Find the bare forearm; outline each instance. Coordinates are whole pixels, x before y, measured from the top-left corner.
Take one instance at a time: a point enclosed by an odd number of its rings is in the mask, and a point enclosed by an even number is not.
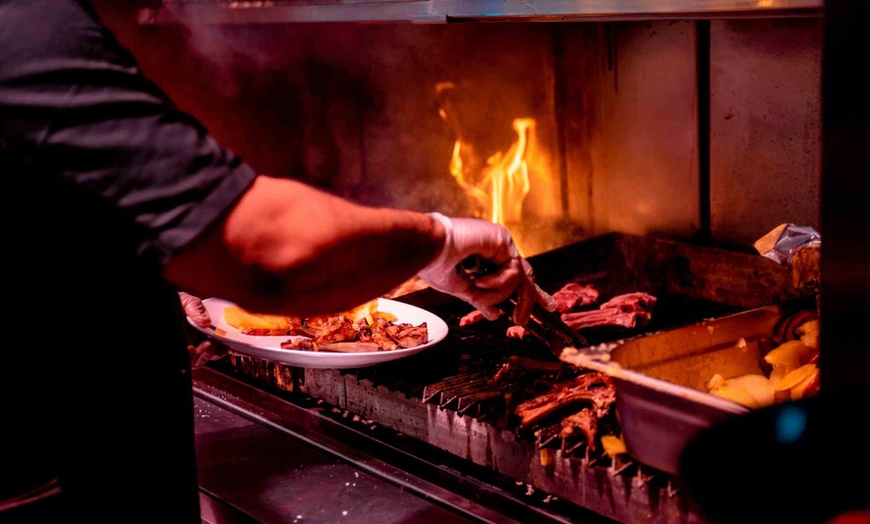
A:
[[[310,315],[339,311],[359,304],[389,290],[417,273],[442,248],[444,232],[439,223],[427,215],[405,211],[369,208],[355,205],[296,182],[260,177],[232,211],[222,225],[199,243],[169,263],[166,275],[178,285],[206,296],[222,296],[254,310],[301,315]]]

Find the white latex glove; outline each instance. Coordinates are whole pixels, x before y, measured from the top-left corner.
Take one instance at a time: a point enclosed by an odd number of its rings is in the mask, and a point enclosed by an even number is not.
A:
[[[188,349],[190,356],[192,368],[197,368],[202,366],[209,361],[220,359],[228,353],[228,348],[221,345],[215,344],[208,340],[206,340],[195,346],[189,344]],[[207,310],[199,298],[184,292],[179,292],[179,296],[182,306],[184,312],[193,322],[202,327],[209,327],[211,324],[211,320]]]
[[[557,308],[554,299],[535,284],[534,273],[528,262],[521,257],[510,233],[505,227],[488,221],[468,218],[448,218],[438,213],[429,213],[441,222],[445,230],[445,243],[440,254],[417,274],[434,289],[453,295],[473,305],[489,320],[495,320],[502,313],[496,306],[507,299],[516,291],[517,304],[512,319],[516,325],[526,325],[535,301],[550,312]],[[484,258],[498,268],[495,273],[476,278],[457,271],[457,265],[466,258],[474,255]]]

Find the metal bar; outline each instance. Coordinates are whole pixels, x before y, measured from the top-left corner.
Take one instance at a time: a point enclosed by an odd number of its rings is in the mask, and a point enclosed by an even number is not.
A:
[[[201,368],[194,371],[194,394],[198,397],[278,432],[292,437],[340,458],[367,473],[402,487],[406,490],[481,522],[572,522],[569,518],[527,504],[502,491],[471,476],[442,462],[429,462],[417,454],[399,448],[329,418],[313,410],[306,409],[210,369]],[[588,519],[599,522],[599,517],[589,512]]]
[[[567,109],[565,75],[565,71],[568,66],[565,47],[566,33],[566,26],[562,24],[552,24],[552,41],[554,71],[553,80],[553,92],[556,126],[558,131],[557,136],[558,165],[561,212],[561,217],[566,221],[570,217],[568,160],[567,133]]]
[[[176,4],[166,3],[158,8],[147,8],[139,11],[139,25],[210,24],[310,23],[315,22],[346,22],[365,23],[388,22],[412,22],[421,23],[446,22],[445,16],[430,12],[430,2],[421,1],[410,1],[390,3],[342,3],[326,5],[299,3],[289,5],[278,2],[205,2],[194,4]]]
[[[200,503],[201,519],[204,524],[219,524],[223,523],[244,524],[255,524],[259,521],[243,510],[235,506],[224,501],[205,490],[200,489],[199,498]]]
[[[696,235],[698,241],[707,242],[711,241],[711,193],[710,160],[711,126],[710,119],[711,67],[710,21],[699,21],[695,23],[696,29],[696,46],[697,118],[698,159],[700,227]]]
[[[473,383],[477,383],[491,379],[491,375],[481,372],[476,372],[467,374],[452,376],[444,380],[431,384],[425,386],[422,396],[422,402],[427,403],[435,400],[435,397],[450,389],[467,385]]]
[[[791,15],[820,16],[823,3],[821,0],[769,0],[763,1],[743,0],[550,0],[535,2],[520,0],[435,0],[436,9],[443,10],[447,16],[470,18],[483,20],[492,19],[572,20],[632,20],[658,18],[686,18],[691,19],[708,18],[787,16]]]
[[[540,431],[537,437],[536,448],[540,449],[545,447],[554,441],[560,438],[560,432],[558,427],[552,427],[545,430]]]
[[[822,242],[821,327],[820,366],[822,392],[866,388],[870,369],[870,347],[866,329],[870,291],[870,238],[866,233],[870,223],[867,210],[868,180],[868,139],[870,135],[870,106],[867,95],[867,81],[855,78],[855,71],[863,61],[858,50],[866,47],[870,38],[862,23],[870,13],[870,6],[866,1],[844,0],[830,0],[826,5],[823,52],[822,88],[823,98],[823,145],[821,226]]]
[[[482,402],[503,398],[504,394],[509,388],[506,386],[497,386],[496,388],[483,391],[478,393],[465,396],[460,398],[457,408],[457,413],[460,415],[465,415],[472,407],[477,406],[479,407]]]
[[[549,0],[533,3],[526,0],[483,0],[373,1],[347,0],[328,4],[312,1],[292,2],[280,1],[240,1],[166,2],[161,7],[140,10],[139,22],[143,25],[181,24],[195,23],[218,24],[292,23],[305,22],[396,22],[441,23],[470,20],[481,21],[564,21],[579,20],[602,21],[663,19],[717,19],[726,18],[813,17],[821,16],[823,0],[629,0]]]
[[[457,411],[461,405],[461,399],[467,396],[501,387],[498,383],[493,382],[491,377],[481,381],[473,382],[463,386],[459,386],[442,392],[441,402],[439,403],[439,407],[444,408],[448,406],[455,401],[457,401]]]

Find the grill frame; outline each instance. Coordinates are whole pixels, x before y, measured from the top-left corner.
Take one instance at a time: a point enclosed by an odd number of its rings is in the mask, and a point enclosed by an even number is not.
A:
[[[404,360],[356,370],[295,369],[246,357],[232,356],[228,362],[213,365],[251,384],[305,394],[372,423],[372,427],[386,427],[553,496],[617,521],[686,522],[702,521],[691,504],[680,492],[679,479],[624,457],[611,458],[582,444],[569,444],[554,436],[551,424],[531,433],[518,431],[509,411],[491,402],[468,403],[496,390],[491,378],[511,355],[558,363],[543,343],[532,340],[519,341],[505,337],[506,319],[457,328],[459,320],[471,307],[455,299],[428,289],[395,298],[434,312],[451,325],[451,333],[438,346]],[[530,258],[540,284],[551,293],[572,279],[595,284],[601,293],[601,302],[623,292],[646,291],[660,298],[651,324],[635,330],[592,328],[586,334],[592,344],[613,342],[779,302],[796,295],[785,267],[758,256],[640,236],[614,233],[576,243]],[[451,386],[453,394],[442,394]]]

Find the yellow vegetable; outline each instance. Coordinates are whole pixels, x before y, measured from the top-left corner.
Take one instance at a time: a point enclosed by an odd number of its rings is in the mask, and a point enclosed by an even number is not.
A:
[[[726,381],[721,375],[717,373],[710,380],[707,385],[708,391],[725,385]]]
[[[380,311],[376,311],[370,315],[374,318],[382,318],[387,321],[396,322],[397,318],[395,314]]]
[[[546,467],[552,464],[554,456],[554,451],[550,448],[541,448],[539,455],[540,464],[542,467]]]
[[[262,329],[267,330],[286,331],[290,329],[291,325],[289,317],[278,315],[257,314],[249,312],[237,306],[229,306],[224,309],[224,318],[227,323],[233,327],[241,331],[248,329]]]
[[[819,369],[813,369],[811,373],[805,378],[796,385],[790,388],[791,398],[793,400],[797,400],[802,398],[805,390],[808,385],[819,376]]]
[[[801,339],[788,341],[769,351],[764,357],[771,370],[768,376],[755,373],[727,379],[717,373],[707,382],[707,389],[712,394],[732,401],[750,408],[759,408],[779,402],[802,398],[805,394],[810,395],[818,391],[819,383],[819,371],[814,361],[819,356],[819,323],[816,319],[802,323],[794,332],[799,335]],[[739,349],[744,347],[745,341],[741,338],[736,345]]]
[[[767,353],[764,358],[766,362],[772,365],[779,364],[785,364],[788,373],[794,370],[809,361],[813,353],[813,349],[807,346],[799,340],[786,342]]]
[[[774,389],[785,376],[789,371],[785,364],[774,364],[773,369],[770,375],[769,380],[774,387]]]
[[[624,443],[621,438],[611,435],[606,435],[601,437],[601,440],[605,453],[612,458],[617,455],[628,453]]]
[[[758,407],[768,406],[774,403],[775,389],[768,378],[763,375],[757,374],[749,374],[726,380],[725,386],[741,388],[751,395],[755,400]]]
[[[377,309],[377,300],[374,299],[340,314],[349,318],[353,323],[357,323],[360,319],[365,318],[369,324],[373,324],[373,319],[372,315]]]
[[[758,401],[747,390],[742,387],[736,386],[730,386],[726,385],[714,389],[710,393],[753,409],[760,407]]]
[[[394,314],[377,310],[378,304],[377,298],[370,301],[345,312],[339,314],[349,318],[353,323],[357,323],[364,317],[369,325],[373,324],[373,318],[382,318],[389,321],[395,322],[397,318]]]
[[[779,383],[776,387],[776,391],[781,391],[788,390],[801,383],[806,379],[818,371],[816,364],[808,364],[798,368],[795,370],[787,374]]]

